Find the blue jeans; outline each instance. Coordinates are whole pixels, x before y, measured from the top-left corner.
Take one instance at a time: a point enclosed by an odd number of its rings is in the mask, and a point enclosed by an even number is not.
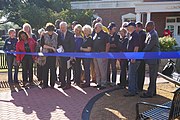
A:
[[[12,71],[13,65],[15,58],[15,56],[10,54],[7,54],[6,57],[6,59],[8,67],[8,82],[11,83],[13,82],[12,75]],[[18,66],[14,66],[14,82],[18,82]]]
[[[135,63],[133,63],[129,62],[128,78],[128,91],[133,94],[136,94],[138,89],[137,88],[137,80],[138,72],[137,71],[140,64],[140,61],[137,61],[136,59]]]

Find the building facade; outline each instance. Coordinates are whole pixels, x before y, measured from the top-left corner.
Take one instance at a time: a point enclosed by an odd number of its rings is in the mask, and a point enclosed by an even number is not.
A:
[[[120,27],[122,23],[122,22],[127,21],[127,22],[132,21],[139,21],[143,22],[144,25],[146,22],[151,20],[155,22],[157,31],[160,36],[163,36],[163,32],[166,27],[171,30],[171,31],[173,35],[176,39],[180,46],[180,0],[98,0],[96,1],[81,1],[71,2],[72,9],[90,9],[94,10],[94,17],[95,17],[99,16],[103,18],[103,24],[107,26],[109,22],[115,21],[114,22]]]

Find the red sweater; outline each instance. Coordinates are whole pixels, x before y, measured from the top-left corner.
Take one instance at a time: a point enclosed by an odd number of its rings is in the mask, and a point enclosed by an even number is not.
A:
[[[22,41],[18,41],[16,45],[16,52],[26,52],[25,49],[24,43],[25,44],[24,40],[20,40]],[[36,43],[34,39],[30,38],[29,37],[28,42],[30,49],[31,52],[35,52]],[[17,62],[18,61],[22,61],[25,55],[26,54],[17,54],[16,57]],[[33,58],[34,59],[35,59],[34,55]]]

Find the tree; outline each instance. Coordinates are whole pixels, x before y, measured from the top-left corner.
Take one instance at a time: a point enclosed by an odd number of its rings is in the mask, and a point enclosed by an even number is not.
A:
[[[33,28],[38,29],[44,26],[47,22],[52,22],[53,24],[56,19],[61,19],[68,22],[73,22],[71,21],[76,20],[83,24],[90,24],[91,20],[91,17],[93,13],[91,10],[71,10],[70,1],[71,0],[3,0],[6,1],[2,4],[4,4],[3,11],[4,12],[0,13],[1,16],[5,16],[7,17],[7,21],[4,22],[13,22],[18,25],[21,26],[26,22],[30,23],[31,24]]]

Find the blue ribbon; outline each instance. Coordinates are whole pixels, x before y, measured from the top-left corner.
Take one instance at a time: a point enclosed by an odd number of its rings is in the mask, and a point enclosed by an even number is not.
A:
[[[52,56],[69,57],[86,58],[100,58],[117,59],[161,59],[176,58],[180,58],[180,51],[174,52],[115,52],[117,53],[113,52],[102,52],[98,53],[94,52],[73,52],[57,53],[37,53],[33,52],[35,53],[19,52],[14,52],[4,51],[0,50],[0,53],[5,54],[7,53],[12,54],[23,54],[27,55],[42,56]]]

